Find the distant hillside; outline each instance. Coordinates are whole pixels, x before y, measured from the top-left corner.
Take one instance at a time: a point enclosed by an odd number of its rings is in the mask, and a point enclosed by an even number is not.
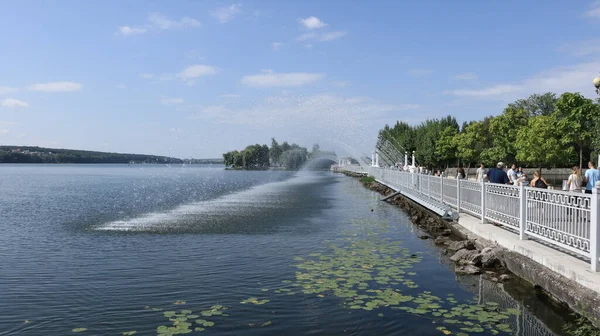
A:
[[[192,163],[222,163],[223,159],[198,159],[184,160],[177,158],[162,156],[138,154],[129,154],[79,150],[50,148],[25,146],[0,146],[0,163],[110,163],[114,164],[119,163],[167,163],[171,164]]]

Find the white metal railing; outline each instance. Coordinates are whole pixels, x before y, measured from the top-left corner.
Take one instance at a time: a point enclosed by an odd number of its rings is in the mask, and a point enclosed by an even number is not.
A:
[[[504,225],[519,235],[520,239],[524,240],[530,237],[590,259],[592,271],[600,271],[600,188],[596,187],[591,194],[569,192],[528,187],[497,184],[433,176],[375,167],[362,167],[358,165],[348,165],[340,168],[350,171],[368,174],[408,195],[413,195],[422,200],[423,205],[431,208],[439,204],[454,208],[458,213],[464,212],[480,218],[482,223],[492,222]]]

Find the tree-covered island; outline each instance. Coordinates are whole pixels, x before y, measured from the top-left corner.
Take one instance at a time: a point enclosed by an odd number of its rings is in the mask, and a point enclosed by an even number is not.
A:
[[[287,141],[280,144],[272,137],[271,148],[265,144],[261,145],[260,144],[250,145],[241,151],[235,150],[223,154],[224,164],[228,167],[235,169],[243,169],[254,170],[267,169],[270,167],[280,167],[289,170],[296,170],[302,167],[310,157],[318,156],[322,153],[318,144],[314,145],[311,153],[306,148],[293,143],[290,145]]]

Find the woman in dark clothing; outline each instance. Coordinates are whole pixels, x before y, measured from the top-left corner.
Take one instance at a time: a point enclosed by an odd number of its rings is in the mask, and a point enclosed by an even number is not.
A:
[[[548,187],[548,185],[546,181],[541,175],[541,174],[539,170],[535,170],[534,173],[534,177],[531,182],[531,186],[536,188],[540,188],[547,189]]]
[[[466,177],[465,170],[461,167],[462,168],[458,168],[457,174],[457,178],[460,179],[465,179]]]

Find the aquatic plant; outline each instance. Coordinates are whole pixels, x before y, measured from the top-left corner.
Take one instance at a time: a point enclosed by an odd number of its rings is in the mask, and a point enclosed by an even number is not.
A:
[[[384,223],[361,221],[362,229],[357,232],[347,232],[340,242],[329,244],[323,251],[313,253],[305,257],[297,257],[295,280],[290,286],[297,287],[304,295],[314,295],[321,298],[332,296],[342,300],[342,305],[348,309],[370,311],[386,307],[430,319],[437,325],[438,330],[444,334],[454,334],[463,336],[473,333],[499,334],[500,332],[511,333],[512,331],[507,321],[514,315],[519,315],[521,311],[514,309],[501,309],[497,303],[489,302],[480,305],[475,302],[465,302],[460,304],[451,293],[445,299],[428,291],[413,293],[419,286],[417,282],[418,273],[409,270],[423,259],[419,252],[415,253],[402,246],[401,242],[391,240],[385,237],[388,226]],[[275,293],[284,293],[284,289],[277,289]],[[378,316],[384,316],[379,311]]]
[[[204,319],[199,319],[201,314],[203,317],[218,316],[230,316],[223,312],[229,308],[221,305],[213,305],[210,309],[204,310],[200,312],[200,315],[193,314],[193,310],[186,309],[182,310],[178,313],[175,311],[164,311],[163,316],[169,319],[172,324],[171,326],[161,325],[156,330],[159,336],[169,336],[189,333],[193,331],[201,332],[210,327],[214,326],[215,322]],[[189,322],[195,319],[195,321]]]

